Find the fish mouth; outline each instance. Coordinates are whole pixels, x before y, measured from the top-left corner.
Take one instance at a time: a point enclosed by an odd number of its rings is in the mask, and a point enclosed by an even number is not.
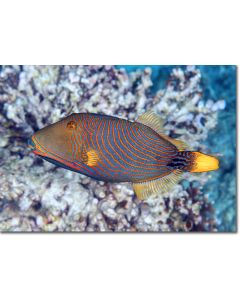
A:
[[[39,146],[38,145],[37,141],[35,136],[32,136],[32,137],[28,139],[28,147],[34,154],[44,156],[44,152],[41,151]]]
[[[32,151],[36,149],[36,146],[32,139],[32,137],[28,139],[28,148]]]
[[[36,155],[47,161],[56,165],[62,167],[66,169],[72,170],[69,166],[65,165],[70,162],[68,162],[63,160],[63,159],[60,161],[53,156],[52,157],[51,153],[44,151],[41,146],[35,135],[32,135],[28,140],[28,148]]]

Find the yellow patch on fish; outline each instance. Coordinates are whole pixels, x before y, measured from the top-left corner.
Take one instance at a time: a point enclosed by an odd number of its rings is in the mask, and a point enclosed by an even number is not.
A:
[[[87,157],[87,161],[86,164],[91,167],[94,166],[96,166],[99,160],[99,156],[97,151],[95,150],[90,150],[86,152]]]
[[[82,151],[78,153],[77,159],[81,161],[88,166],[93,167],[91,166],[96,166],[99,160],[99,155],[97,151],[92,149],[88,149],[87,151],[86,147],[83,147]]]
[[[191,170],[191,172],[203,172],[217,170],[219,167],[219,163],[218,159],[213,156],[204,154],[199,152],[191,152],[195,155],[195,159],[194,164]]]

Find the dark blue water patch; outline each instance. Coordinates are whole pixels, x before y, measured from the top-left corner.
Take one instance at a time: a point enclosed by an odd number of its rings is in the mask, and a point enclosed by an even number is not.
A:
[[[224,111],[220,111],[218,115],[218,124],[215,129],[209,132],[209,136],[205,143],[212,153],[218,153],[222,155],[220,158],[220,168],[217,172],[212,172],[212,178],[204,187],[204,192],[208,194],[211,202],[214,205],[216,217],[218,222],[218,231],[236,231],[236,66],[197,66],[200,70],[202,75],[201,82],[201,86],[203,90],[203,100],[211,99],[215,101],[221,99],[226,100],[226,107]],[[150,91],[153,93],[165,87],[173,68],[180,67],[185,70],[186,66],[173,65],[169,66],[133,65],[118,65],[117,68],[124,68],[128,72],[136,71],[138,69],[144,69],[149,66],[152,70],[152,77],[153,85]]]

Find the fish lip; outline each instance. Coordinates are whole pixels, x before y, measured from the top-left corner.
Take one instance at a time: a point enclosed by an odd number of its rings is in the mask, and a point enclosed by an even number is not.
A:
[[[32,151],[35,155],[44,156],[45,156],[44,153],[40,152],[41,151],[34,149],[36,150],[32,150]]]
[[[31,136],[28,140],[28,148],[32,151],[34,151],[36,148],[36,146],[32,139],[32,138]]]
[[[32,136],[32,137],[28,139],[28,146],[29,148],[35,155],[46,156],[46,155],[45,151],[43,151],[35,135]]]

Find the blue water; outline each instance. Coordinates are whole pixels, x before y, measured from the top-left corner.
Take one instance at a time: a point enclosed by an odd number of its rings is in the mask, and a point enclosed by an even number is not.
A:
[[[202,77],[203,99],[207,100],[210,99],[215,100],[224,99],[226,102],[226,107],[224,111],[220,111],[218,117],[218,125],[213,131],[209,132],[209,137],[206,143],[212,153],[221,153],[223,156],[220,161],[220,169],[214,173],[213,178],[204,186],[204,192],[209,195],[209,199],[215,209],[215,213],[217,220],[219,231],[236,231],[236,184],[236,66],[197,66],[201,71]],[[153,86],[151,90],[153,93],[159,89],[164,88],[173,68],[178,67],[185,69],[185,66],[163,66],[137,65],[121,65],[116,68],[124,68],[129,72],[148,67],[152,68],[152,76]]]

